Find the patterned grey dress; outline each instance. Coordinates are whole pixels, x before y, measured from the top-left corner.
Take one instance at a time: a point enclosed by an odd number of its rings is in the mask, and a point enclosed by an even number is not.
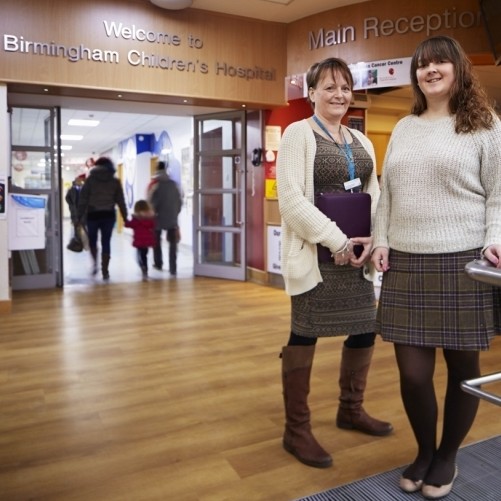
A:
[[[373,283],[364,278],[363,270],[347,266],[336,266],[333,261],[326,263],[318,263],[323,280],[315,288],[300,295],[291,296],[291,330],[297,335],[308,337],[324,337],[370,333],[375,331],[376,306]],[[349,180],[347,162],[344,154],[338,146],[315,132],[317,148],[314,166],[314,178],[315,194],[344,191],[343,183]],[[354,136],[351,146],[355,165],[355,178],[360,178],[363,187],[368,180],[374,167],[371,157]]]

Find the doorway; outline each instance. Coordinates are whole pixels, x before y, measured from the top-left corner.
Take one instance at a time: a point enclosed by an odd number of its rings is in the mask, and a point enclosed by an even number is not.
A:
[[[80,253],[69,252],[65,247],[72,235],[72,228],[69,222],[69,212],[64,196],[74,179],[83,173],[86,177],[92,169],[92,162],[101,156],[109,156],[116,166],[116,176],[122,181],[128,214],[132,215],[135,201],[146,198],[147,188],[155,171],[158,160],[168,160],[170,176],[183,188],[184,204],[179,219],[182,231],[182,239],[179,244],[178,261],[179,269],[178,278],[193,276],[193,264],[191,236],[192,218],[190,214],[192,191],[189,184],[190,178],[182,175],[187,168],[186,163],[192,159],[192,155],[185,155],[185,150],[192,142],[192,118],[101,110],[72,110],[63,108],[62,113],[63,138],[70,132],[83,134],[87,147],[83,151],[80,143],[71,143],[80,154],[66,154],[62,164],[63,185],[63,229],[64,285],[90,285],[103,283],[100,271],[92,277],[91,258],[88,251]],[[123,226],[122,220],[117,210],[117,223],[112,233],[110,271],[111,282],[133,282],[142,280],[142,274],[136,260],[136,252],[132,245],[132,232]],[[151,249],[148,256],[149,277],[151,281],[169,278],[168,273],[153,269],[153,254]],[[100,125],[88,131],[82,128],[66,127],[68,123],[81,122],[86,118],[91,118]],[[162,245],[166,247],[168,242],[162,241]],[[164,255],[169,252],[164,248]],[[190,173],[193,167],[189,164]]]
[[[22,288],[48,288],[60,286],[93,284],[97,281],[90,276],[90,259],[88,252],[72,253],[66,249],[72,230],[68,209],[64,197],[74,178],[84,172],[86,160],[91,156],[107,155],[117,159],[120,153],[113,148],[117,143],[132,134],[143,137],[143,133],[157,133],[161,130],[171,131],[172,149],[169,153],[181,163],[181,177],[177,180],[183,187],[184,203],[180,218],[181,233],[182,237],[179,248],[178,278],[195,275],[193,250],[194,240],[194,122],[193,117],[201,112],[203,117],[227,112],[216,108],[137,103],[126,103],[109,100],[105,101],[89,98],[75,98],[60,96],[48,96],[16,94],[10,93],[7,98],[11,107],[22,109],[40,109],[39,102],[55,106],[46,108],[53,113],[54,120],[59,116],[59,122],[52,123],[52,131],[47,133],[53,144],[41,144],[42,153],[53,158],[47,165],[47,172],[51,172],[51,218],[51,232],[52,244],[57,246],[57,253],[52,248],[43,252],[55,262],[50,267],[53,278],[49,281],[42,281],[32,274],[27,277]],[[140,269],[136,269],[130,234],[126,230],[120,234],[115,231],[112,241],[112,259],[110,265],[111,281],[126,282],[141,280]],[[100,139],[98,145],[87,147],[84,152],[82,145],[87,140],[72,142],[72,151],[57,149],[57,140],[61,135],[73,135],[75,128],[67,126],[70,118],[90,118],[103,122],[105,132],[98,133],[88,130]],[[31,146],[24,147],[23,141],[15,141],[12,136],[13,167],[15,152],[29,150]],[[152,270],[151,278],[160,280],[169,277]],[[233,152],[233,147],[229,154],[245,159],[245,155]],[[244,256],[238,244],[238,261]],[[77,167],[68,160],[77,157]],[[87,130],[76,131],[87,137]],[[34,194],[41,194],[40,189],[34,187]],[[166,154],[158,151],[159,160]],[[17,279],[14,289],[21,288]],[[233,127],[235,132],[239,127],[236,121]],[[59,146],[66,147],[64,140]],[[225,273],[220,278],[227,278]]]
[[[194,270],[197,275],[244,281],[246,277],[245,231],[246,157],[246,116],[244,111],[231,112],[197,116],[194,123]]]
[[[192,171],[193,120],[191,116],[168,116],[105,110],[96,111],[54,107],[39,107],[33,104],[25,105],[21,98],[16,97],[11,106],[11,165],[12,193],[27,200],[29,196],[41,199],[45,211],[43,232],[45,237],[40,248],[16,250],[12,254],[13,280],[12,286],[14,290],[58,287],[77,284],[94,284],[99,282],[91,274],[89,251],[77,253],[67,250],[66,246],[74,232],[65,195],[75,179],[82,174],[86,175],[91,167],[87,160],[103,155],[110,156],[114,161],[120,178],[120,161],[125,157],[119,143],[131,138],[142,146],[153,138],[161,136],[167,150],[151,151],[152,161],[169,155],[174,169],[173,176],[179,184],[191,181],[193,176],[180,176],[181,166],[184,174]],[[141,280],[142,274],[136,265],[130,230],[120,231],[118,223],[112,237],[112,261],[110,265],[112,280],[122,282]],[[193,276],[192,235],[192,186],[183,190],[185,203],[180,218],[182,237],[179,247],[179,277]],[[82,125],[78,127],[69,126],[69,122],[85,122],[89,115],[96,122],[101,122],[101,132]],[[144,186],[136,186],[135,198],[144,198],[147,184],[151,178],[150,168],[142,174]],[[152,279],[160,280],[167,277],[152,270]],[[164,129],[174,130],[169,139]],[[133,200],[129,200],[128,209],[132,212]],[[151,144],[148,148],[153,150],[159,144]],[[12,223],[12,230],[19,225]]]

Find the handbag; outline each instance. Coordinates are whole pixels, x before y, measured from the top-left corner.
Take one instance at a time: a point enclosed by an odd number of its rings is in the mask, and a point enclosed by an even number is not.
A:
[[[495,267],[489,260],[483,258],[481,259],[476,259],[467,263],[465,266],[465,272],[471,279],[494,286],[501,287],[501,269]]]
[[[82,244],[84,250],[89,250],[90,246],[89,245],[88,235],[85,226],[81,224],[78,224],[75,232],[76,238],[80,240]]]
[[[355,237],[363,237],[370,236],[371,232],[371,195],[365,192],[336,192],[332,193],[322,193],[315,196],[315,204],[318,209],[330,219],[346,234],[348,238]],[[317,249],[319,262],[332,262],[333,258],[330,249],[317,243]],[[354,253],[358,258],[363,250],[363,245],[354,245]]]
[[[70,240],[67,246],[67,249],[74,252],[82,252],[84,247],[82,242],[80,238],[76,236],[73,236]]]

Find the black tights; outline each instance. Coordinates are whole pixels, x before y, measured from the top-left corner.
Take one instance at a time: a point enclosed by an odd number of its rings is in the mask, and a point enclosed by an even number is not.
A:
[[[344,342],[344,346],[348,348],[366,348],[370,347],[374,345],[375,337],[375,333],[367,333],[365,334],[351,335],[346,338]],[[311,346],[316,344],[318,338],[301,336],[291,332],[290,337],[288,342],[288,346]]]
[[[478,398],[464,392],[460,386],[461,381],[480,377],[479,351],[442,350],[447,368],[447,387],[444,405],[443,428],[440,444],[437,449],[437,429],[438,408],[433,380],[436,356],[436,349],[395,344],[395,352],[400,375],[400,385],[402,401],[418,445],[418,452],[415,460],[404,472],[404,477],[416,480],[424,479],[427,484],[443,485],[449,483],[453,477],[457,451],[472,425],[479,405]]]

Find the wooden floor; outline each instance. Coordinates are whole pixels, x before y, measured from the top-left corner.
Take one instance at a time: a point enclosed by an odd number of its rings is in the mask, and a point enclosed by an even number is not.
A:
[[[291,500],[406,464],[414,457],[414,443],[400,400],[392,346],[378,340],[367,392],[366,408],[380,418],[393,421],[395,432],[391,437],[379,438],[337,429],[334,425],[337,402],[337,385],[341,339],[320,340],[312,376],[311,404],[314,430],[320,442],[334,457],[334,467],[321,470],[302,465],[282,449],[283,415],[279,352],[288,335],[289,301],[282,290],[253,284],[201,278],[182,277],[144,282],[79,285],[62,290],[14,292],[12,314],[0,318],[0,500],[5,501],[169,500],[204,501],[241,500]],[[482,400],[478,416],[465,444],[501,434],[500,408]],[[482,357],[482,373],[500,371],[501,341],[499,337]],[[437,371],[439,397],[443,396],[443,363],[440,356]]]

